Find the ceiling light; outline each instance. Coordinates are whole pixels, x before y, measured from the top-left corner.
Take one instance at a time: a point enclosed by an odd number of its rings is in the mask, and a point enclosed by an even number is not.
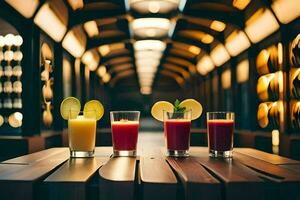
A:
[[[86,42],[86,38],[81,29],[79,28],[74,28],[74,29],[69,31],[66,35],[62,43],[62,46],[72,55],[76,58],[77,58],[81,57],[85,50]]]
[[[103,45],[98,48],[98,49],[100,53],[102,56],[106,56],[110,51],[110,49],[109,45]]]
[[[163,42],[159,40],[139,40],[134,43],[134,49],[137,51],[147,50],[164,51],[166,47],[166,44]]]
[[[136,19],[131,22],[131,27],[135,35],[142,37],[148,36],[149,37],[162,37],[168,34],[168,31],[170,27],[170,20],[165,18],[138,18],[140,19]]]
[[[96,70],[97,67],[100,60],[100,58],[98,54],[95,50],[88,50],[90,51],[86,51],[83,55],[81,59],[84,64],[89,67],[90,70],[92,71]]]
[[[49,3],[45,3],[39,10],[34,19],[34,23],[36,24],[44,31],[53,39],[57,42],[60,42],[64,36],[67,30],[67,17],[69,16],[65,15],[57,16],[57,12],[53,11],[51,7]],[[60,13],[64,11],[68,13],[67,9],[63,3],[60,3],[60,4],[59,8],[63,8],[61,9],[57,9],[61,11]],[[63,21],[60,19],[64,18],[65,20]]]
[[[245,50],[251,46],[250,42],[246,35],[243,31],[234,31],[226,38],[225,43],[225,45],[227,49],[231,56],[237,56],[237,55]]]
[[[87,33],[91,38],[99,35],[99,32],[97,24],[95,21],[90,21],[85,23],[84,24],[84,28]]]
[[[214,37],[209,34],[205,34],[201,40],[203,43],[208,44],[212,43],[214,39]]]
[[[125,44],[123,43],[112,43],[114,44],[107,45],[103,45],[98,48],[98,50],[102,56],[106,56],[107,55],[112,51],[120,49],[124,49],[125,48]]]
[[[221,32],[226,28],[226,24],[222,22],[214,20],[211,24],[210,27],[212,29],[216,31]]]
[[[104,83],[106,83],[110,81],[111,77],[112,76],[108,73],[106,73],[103,77],[102,79]]]
[[[190,52],[196,55],[200,54],[201,50],[200,48],[193,45],[191,45],[188,50]]]
[[[148,10],[152,13],[158,13],[160,9],[160,5],[159,2],[155,1],[151,1],[150,3],[149,1]]]
[[[233,3],[232,3],[234,7],[238,8],[240,10],[244,10],[250,2],[252,0],[233,0]]]
[[[142,93],[140,94],[148,95],[152,93],[152,88],[148,86],[144,86],[146,87],[141,87],[140,92]]]
[[[103,65],[102,65],[98,68],[97,72],[98,76],[103,77],[107,72],[107,70],[105,66]]]
[[[231,73],[230,69],[228,69],[224,71],[221,76],[222,88],[225,89],[229,89],[231,86]]]
[[[246,59],[244,60],[239,63],[238,64],[236,70],[236,74],[237,82],[239,83],[243,83],[249,80],[249,61],[250,60]]]
[[[276,20],[276,19],[270,10],[261,8],[252,15],[246,22],[246,24],[245,31],[250,39],[253,43],[256,43],[260,41],[279,29],[279,25]]]
[[[205,75],[213,70],[215,66],[214,65],[210,57],[211,56],[206,55],[202,57],[198,62],[196,66],[197,67],[197,71],[202,75]]]
[[[68,0],[68,2],[72,8],[74,10],[75,10],[83,8],[84,5],[83,0]]]
[[[221,44],[217,45],[211,52],[210,55],[212,59],[216,66],[220,66],[224,64],[224,63],[230,59],[230,55],[228,53],[225,47]]]
[[[25,0],[27,1],[21,0],[4,0],[9,4],[21,14],[25,17],[27,18],[31,18],[36,10],[39,4],[39,0]]]
[[[145,51],[136,51],[135,53],[135,57],[136,59],[147,58],[160,59],[162,55],[162,52],[159,51],[155,51],[147,50]]]
[[[273,2],[271,6],[275,14],[279,20],[281,22],[285,24],[286,24],[292,21],[300,16],[300,1],[298,0],[273,0]]]

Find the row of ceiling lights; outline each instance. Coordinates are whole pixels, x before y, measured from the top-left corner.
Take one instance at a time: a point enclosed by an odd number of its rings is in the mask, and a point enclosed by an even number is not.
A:
[[[279,29],[279,24],[270,9],[262,8],[257,11],[246,21],[244,30],[234,30],[225,40],[225,45],[219,44],[208,54],[203,56],[197,63],[197,69],[200,74],[205,75],[217,67],[222,65],[229,60],[231,56],[236,56],[245,50],[250,47],[251,43],[257,43]],[[52,9],[53,5],[46,1],[39,10],[34,18],[34,22],[51,37],[58,42],[62,40],[62,46],[76,58],[82,57],[82,62],[89,66],[90,70],[95,70],[100,59],[99,55],[95,52],[85,53],[86,37],[81,29],[72,29],[66,35],[67,29],[68,14],[66,6],[60,6],[65,12],[59,16]],[[136,64],[142,93],[146,94],[151,93],[152,83],[161,57],[165,48],[165,43],[159,40],[145,40],[143,41],[138,41],[134,44],[135,54],[137,57]],[[167,34],[171,27],[175,25],[175,22],[162,18],[142,18],[131,21],[131,27],[135,35],[141,37],[161,37]],[[173,9],[184,4],[185,0],[165,0],[161,1],[155,0],[148,1],[140,0],[129,0],[129,7],[145,13],[166,13]],[[286,24],[300,16],[300,2],[292,0],[272,0],[271,6],[277,18],[281,23]],[[21,0],[4,0],[27,18],[32,17],[39,3],[38,0],[25,1]],[[95,21],[91,21],[84,24],[84,28],[89,36],[92,37],[99,35],[99,31]],[[251,0],[233,0],[233,6],[241,10],[245,9]],[[216,31],[222,32],[226,27],[224,23],[217,21],[212,21],[210,28]],[[68,0],[72,8],[76,9],[84,7],[82,0]],[[214,39],[212,35],[206,34],[201,37],[202,42],[208,44],[212,43]],[[195,51],[194,46],[190,46],[190,52]],[[106,50],[99,50],[103,57],[102,51]],[[106,75],[107,82],[109,75]],[[143,46],[143,48],[138,48],[138,46]],[[160,47],[159,51],[156,47]]]

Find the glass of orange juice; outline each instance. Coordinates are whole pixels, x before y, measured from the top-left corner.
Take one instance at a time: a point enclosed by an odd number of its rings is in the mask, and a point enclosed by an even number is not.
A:
[[[95,117],[92,116],[96,116],[95,115],[93,110],[87,111],[81,111],[78,115],[74,114],[71,113],[73,112],[71,109],[70,114],[68,121],[68,136],[69,140],[70,156],[73,157],[93,157],[94,155],[95,144],[96,138],[96,129],[97,121]],[[73,111],[76,112],[78,111]]]

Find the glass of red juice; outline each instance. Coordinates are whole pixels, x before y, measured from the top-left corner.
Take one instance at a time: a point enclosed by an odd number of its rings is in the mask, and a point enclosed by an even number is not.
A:
[[[164,131],[165,141],[167,149],[167,156],[184,157],[189,156],[190,136],[191,118],[192,114],[191,109],[190,111],[174,112],[168,112],[164,111]]]
[[[232,112],[208,112],[207,115],[207,133],[208,141],[209,155],[212,157],[217,157],[230,158],[232,157],[233,143],[234,121],[234,113]]]
[[[113,146],[114,156],[136,156],[136,153],[138,137],[139,122],[140,112],[138,111],[113,111],[111,112],[110,113],[111,124],[112,136],[112,142]]]

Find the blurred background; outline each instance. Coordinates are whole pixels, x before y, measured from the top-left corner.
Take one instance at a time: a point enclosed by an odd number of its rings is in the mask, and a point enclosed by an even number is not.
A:
[[[147,132],[147,139],[156,134],[162,135],[162,124],[152,119],[150,112],[151,107],[156,101],[163,100],[173,102],[178,99],[194,98],[202,104],[204,109],[201,118],[193,121],[191,145],[206,145],[206,122],[205,113],[209,111],[232,111],[236,113],[235,146],[250,147],[294,158],[300,160],[300,8],[300,0],[5,0],[0,2],[0,160],[56,146],[67,146],[66,124],[60,116],[59,106],[64,97],[76,96],[83,104],[90,99],[98,99],[104,104],[106,113],[98,124],[97,145],[111,145],[109,110],[138,110],[142,112],[140,132]]]

